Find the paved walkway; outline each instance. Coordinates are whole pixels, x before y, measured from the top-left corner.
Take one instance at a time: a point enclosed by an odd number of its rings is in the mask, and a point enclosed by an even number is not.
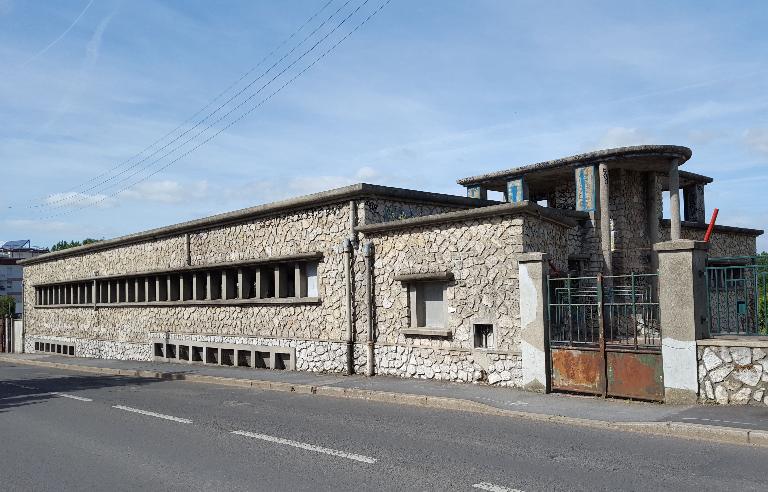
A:
[[[465,384],[379,376],[372,377],[287,371],[155,362],[144,362],[79,358],[37,354],[2,354],[6,360],[54,362],[60,364],[126,370],[151,371],[176,374],[212,376],[222,378],[244,379],[320,387],[342,388],[468,400],[502,409],[545,415],[550,415],[609,422],[676,422],[768,431],[768,407],[761,406],[669,405],[585,396],[579,396],[553,393],[545,395],[508,388],[500,388],[477,384]]]

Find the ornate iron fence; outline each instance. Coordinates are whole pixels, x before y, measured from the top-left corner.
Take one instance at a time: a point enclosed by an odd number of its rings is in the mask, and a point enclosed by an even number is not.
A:
[[[596,346],[600,341],[600,326],[601,316],[604,324],[604,338],[607,345],[623,346],[628,348],[658,350],[661,345],[661,329],[659,321],[658,286],[658,274],[641,274],[633,273],[628,275],[596,277],[565,277],[549,279],[549,320],[550,340],[553,345]]]
[[[709,331],[711,336],[724,335],[768,335],[768,264],[760,262],[759,257],[721,257],[723,258],[709,258],[705,276],[708,296]]]

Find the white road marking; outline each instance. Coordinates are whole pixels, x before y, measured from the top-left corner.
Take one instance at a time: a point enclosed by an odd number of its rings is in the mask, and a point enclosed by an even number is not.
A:
[[[56,392],[50,392],[48,394],[76,400],[81,401],[88,402],[92,402],[93,400],[89,398],[72,395],[64,393]]]
[[[244,436],[303,449],[335,456],[370,464],[376,463],[376,459],[362,455],[341,451],[309,444],[267,435],[242,431],[232,431],[232,434]]]
[[[501,486],[486,482],[482,482],[473,485],[474,488],[491,492],[524,492],[518,489],[509,488]]]
[[[733,424],[747,425],[751,425],[751,423],[741,422],[737,421],[723,420],[716,419],[700,418],[682,418],[682,420],[696,420],[710,422],[728,423]]]
[[[192,420],[176,417],[164,414],[157,413],[120,405],[116,405],[112,407],[114,408],[140,414],[154,417],[173,421],[187,424],[191,424]]]

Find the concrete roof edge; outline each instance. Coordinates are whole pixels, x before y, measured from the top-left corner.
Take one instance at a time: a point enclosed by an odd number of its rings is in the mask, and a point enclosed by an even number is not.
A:
[[[390,198],[417,203],[427,203],[468,207],[483,207],[500,203],[492,200],[482,200],[460,196],[414,190],[362,183],[358,183],[348,186],[287,199],[162,227],[123,236],[86,245],[40,255],[19,262],[19,264],[28,265],[53,261],[63,258],[111,249],[116,247],[169,237],[177,235],[250,220],[292,211],[312,208],[353,199],[366,198]]]
[[[756,237],[761,235],[765,232],[763,230],[715,224],[714,232],[728,232],[736,234],[741,234],[754,236]],[[705,230],[709,227],[707,223],[703,223],[687,221],[682,221],[681,224],[683,228],[687,228]],[[666,227],[672,226],[670,219],[662,219],[660,223]]]
[[[360,226],[355,230],[367,234],[374,234],[394,230],[421,227],[430,225],[481,219],[493,217],[524,214],[535,216],[547,221],[566,227],[573,227],[578,224],[578,220],[555,209],[544,207],[532,202],[525,201],[518,203],[507,203],[479,208],[413,218]]]
[[[637,156],[660,155],[681,158],[685,163],[692,155],[691,149],[683,146],[667,145],[640,145],[606,149],[570,156],[553,160],[545,161],[500,171],[459,179],[457,183],[464,186],[521,174],[534,171],[562,167],[579,163],[587,164],[622,158],[629,158]]]

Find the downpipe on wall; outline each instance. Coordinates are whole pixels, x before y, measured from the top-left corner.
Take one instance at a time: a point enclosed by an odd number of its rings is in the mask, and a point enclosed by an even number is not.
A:
[[[369,242],[363,246],[363,253],[365,258],[366,272],[366,300],[368,325],[367,338],[367,358],[366,375],[371,376],[375,375],[375,343],[374,339],[375,335],[374,328],[374,298],[372,290],[373,280],[373,269],[374,251],[373,244]]]
[[[354,374],[354,335],[352,291],[351,265],[353,249],[351,239],[345,239],[342,245],[344,256],[344,262],[346,301],[346,343],[347,347],[346,354],[346,373],[349,375]]]

